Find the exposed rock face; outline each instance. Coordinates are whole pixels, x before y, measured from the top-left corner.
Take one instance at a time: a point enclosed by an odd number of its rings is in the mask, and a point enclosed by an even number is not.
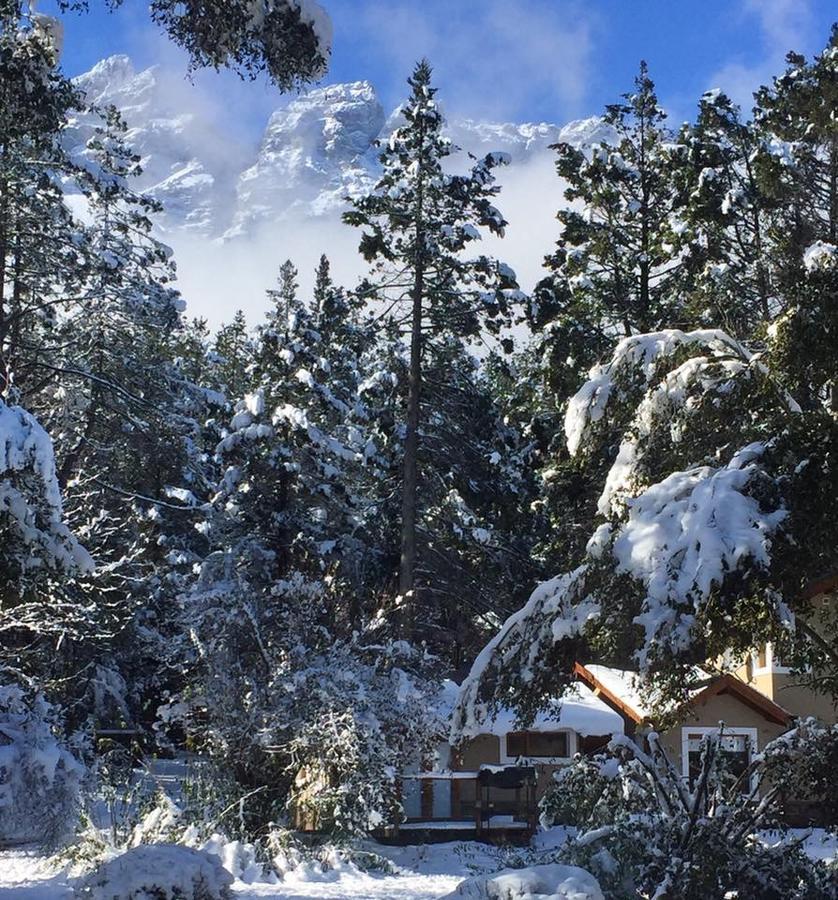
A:
[[[400,118],[398,110],[387,118],[372,85],[363,81],[314,89],[292,100],[271,115],[257,151],[246,151],[232,143],[222,124],[195,110],[189,101],[188,87],[172,96],[162,86],[156,66],[137,73],[127,56],[112,56],[75,80],[92,102],[101,106],[112,104],[120,109],[129,125],[128,140],[141,157],[143,173],[138,186],[163,203],[165,211],[158,221],[163,233],[184,232],[212,238],[254,235],[267,223],[323,217],[336,218],[345,207],[345,198],[365,192],[378,176],[377,140],[389,134]],[[549,145],[563,139],[581,147],[604,139],[609,134],[601,119],[592,118],[560,126],[549,124],[487,123],[468,120],[451,122],[449,131],[455,144],[476,155],[496,150],[511,154],[514,166],[544,152]],[[94,126],[94,118],[85,115],[71,124],[66,137],[77,158],[85,158],[85,144]]]
[[[166,95],[157,78],[157,67],[136,73],[128,56],[119,55],[107,58],[76,79],[76,84],[84,90],[89,102],[100,107],[114,105],[120,110],[128,126],[127,141],[141,158],[142,174],[137,186],[164,204],[164,213],[157,221],[164,231],[184,229],[204,234],[214,234],[219,222],[229,219],[234,198],[226,163],[212,149],[223,145],[212,141],[218,137],[213,128],[195,112],[178,107],[174,99]],[[86,157],[85,145],[96,124],[95,116],[85,115],[72,122],[67,131],[67,139],[77,158]]]
[[[256,162],[240,175],[237,186],[237,200],[231,234],[249,231],[263,220],[323,215],[343,209],[346,195],[355,196],[367,189],[373,179],[377,164],[375,142],[381,133],[385,120],[383,109],[371,84],[366,81],[335,85],[310,91],[271,116],[263,137]]]

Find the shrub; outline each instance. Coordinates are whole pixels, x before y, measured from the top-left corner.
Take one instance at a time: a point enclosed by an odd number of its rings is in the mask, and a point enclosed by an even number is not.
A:
[[[57,711],[38,691],[7,683],[0,685],[0,840],[8,842],[37,842],[49,845],[56,844],[71,831],[78,817],[80,788],[86,769],[61,739]]]
[[[720,748],[724,732],[706,737],[700,770],[692,785],[686,783],[665,753],[655,733],[648,735],[648,754],[627,738],[614,739],[605,753],[590,760],[581,760],[557,776],[556,791],[564,794],[560,805],[549,795],[542,804],[548,822],[553,808],[571,808],[577,799],[588,818],[579,817],[579,834],[558,851],[558,860],[587,868],[598,878],[607,897],[616,900],[634,898],[721,900],[726,897],[758,897],[762,900],[819,900],[838,896],[838,869],[808,858],[797,840],[782,840],[770,847],[758,838],[761,831],[783,827],[780,821],[781,785],[794,781],[795,768],[802,766],[811,774],[817,752],[824,743],[820,732],[803,725],[769,745],[739,778],[732,777]]]
[[[229,900],[232,896],[229,888],[234,879],[224,868],[216,856],[175,844],[150,844],[137,847],[102,864],[78,885],[74,896],[88,900]]]

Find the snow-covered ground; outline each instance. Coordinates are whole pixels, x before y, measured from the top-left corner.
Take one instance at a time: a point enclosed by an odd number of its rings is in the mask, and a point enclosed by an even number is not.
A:
[[[253,884],[235,883],[234,888],[236,898],[270,898],[276,900],[432,900],[448,896],[461,882],[475,874],[493,872],[510,864],[511,860],[502,851],[476,843],[459,842],[405,847],[375,847],[376,851],[391,861],[398,870],[396,874],[367,873],[348,865],[322,873],[303,868],[291,873],[282,882]],[[72,895],[71,879],[65,874],[52,872],[35,850],[0,850],[0,900],[70,900]],[[838,839],[815,829],[806,840],[805,847],[812,857],[828,859],[838,855]],[[563,829],[558,828],[536,836],[534,851],[545,851],[559,844],[565,837]]]
[[[465,879],[476,873],[495,871],[506,863],[500,851],[476,843],[446,843],[437,845],[398,847],[375,847],[376,851],[392,861],[398,869],[397,874],[364,873],[352,865],[322,873],[303,869],[289,874],[284,881],[274,884],[244,884],[238,881],[234,887],[237,898],[273,898],[277,900],[383,900],[430,900],[448,895]],[[35,850],[0,850],[0,900],[68,900],[72,897],[71,880],[66,874],[52,872]]]

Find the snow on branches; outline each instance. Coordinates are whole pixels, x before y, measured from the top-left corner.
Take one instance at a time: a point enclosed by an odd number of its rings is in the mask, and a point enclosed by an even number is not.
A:
[[[45,566],[56,569],[89,571],[93,565],[91,558],[79,544],[63,521],[63,508],[56,472],[52,441],[35,417],[20,407],[7,405],[0,399],[0,520],[5,537],[2,557],[21,572]]]
[[[661,359],[672,356],[684,347],[693,346],[705,347],[714,356],[727,356],[747,361],[751,358],[749,353],[737,342],[720,330],[715,329],[686,332],[676,329],[670,329],[657,332],[631,336],[620,341],[608,363],[594,366],[585,385],[569,400],[565,420],[565,430],[569,452],[574,456],[580,451],[590,426],[602,419],[609,403],[623,398],[630,386],[648,386],[659,370]]]
[[[688,649],[696,623],[714,588],[721,586],[727,573],[748,565],[766,567],[770,564],[770,536],[787,516],[784,508],[764,511],[757,500],[746,492],[749,482],[761,474],[757,463],[765,448],[757,442],[738,451],[727,466],[720,468],[704,466],[685,471],[675,472],[628,503],[628,519],[617,531],[611,547],[618,574],[625,572],[642,583],[646,592],[642,610],[633,621],[645,629],[645,647],[639,651],[639,662],[645,663],[648,650],[658,643],[677,653]]]
[[[529,710],[532,694],[544,694],[563,680],[555,672],[557,661],[571,667],[576,654],[597,640],[648,672],[666,660],[686,662],[702,655],[708,635],[731,628],[730,606],[740,594],[724,592],[771,578],[773,544],[784,534],[789,517],[784,490],[785,462],[778,472],[777,461],[789,455],[778,447],[784,438],[783,424],[800,409],[772,380],[765,366],[725,332],[669,330],[622,339],[609,362],[593,367],[588,381],[569,402],[565,425],[568,448],[572,456],[612,457],[597,508],[604,520],[590,537],[581,566],[538,587],[527,604],[510,618],[478,657],[464,686],[454,730],[469,735],[501,692],[522,699]],[[779,611],[776,591],[761,591],[770,618]]]

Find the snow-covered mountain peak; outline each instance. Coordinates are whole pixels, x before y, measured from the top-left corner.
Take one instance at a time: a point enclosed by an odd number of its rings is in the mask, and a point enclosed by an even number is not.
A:
[[[228,237],[251,231],[262,222],[295,216],[319,216],[342,208],[346,195],[355,195],[369,185],[375,165],[375,142],[382,130],[385,120],[384,111],[370,82],[360,82],[333,85],[309,91],[273,113],[268,122],[255,163],[243,172],[238,180],[236,211]]]
[[[387,137],[401,122],[400,108],[387,117],[373,85],[366,80],[314,88],[289,100],[271,114],[257,147],[243,151],[230,140],[236,133],[235,124],[192,99],[189,88],[175,89],[172,80],[157,66],[137,71],[128,56],[116,55],[103,60],[75,81],[96,105],[116,104],[129,125],[128,139],[141,158],[144,172],[140,186],[165,205],[160,225],[169,234],[183,229],[207,237],[252,235],[271,222],[339,216],[348,198],[368,190],[380,174],[377,141]],[[559,125],[548,123],[500,123],[453,119],[447,126],[454,144],[477,156],[495,150],[510,153],[514,166],[545,154],[549,145],[562,140],[581,147],[609,139],[610,130],[599,117]],[[68,140],[81,156],[94,124],[93,117],[83,116],[68,131]]]
[[[139,114],[148,112],[150,106],[163,97],[157,97],[156,67],[152,67],[137,73],[130,58],[126,55],[120,54],[103,59],[87,72],[75,79],[76,85],[83,90],[89,102],[96,105],[116,105],[128,119],[132,113]]]
[[[325,87],[307,92],[273,113],[268,122],[259,152],[260,159],[273,154],[279,154],[278,162],[282,163],[282,155],[289,147],[300,148],[308,158],[322,157],[339,161],[347,161],[367,152],[380,133],[384,124],[384,113],[373,86],[368,82],[362,81]]]

